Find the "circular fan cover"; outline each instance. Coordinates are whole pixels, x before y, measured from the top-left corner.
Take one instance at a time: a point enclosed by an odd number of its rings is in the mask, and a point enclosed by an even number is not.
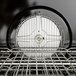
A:
[[[53,47],[55,51],[56,49],[57,51],[57,49],[60,45],[62,38],[60,31],[60,30],[56,24],[50,19],[41,15],[34,15],[36,16],[32,16],[26,19],[22,22],[21,21],[20,25],[17,30],[16,37],[16,41],[21,51],[22,50],[24,49],[22,48],[26,48],[34,48],[34,52],[31,51],[32,53],[28,53],[27,56],[36,56],[34,55],[39,56],[41,56],[43,51],[43,55],[49,55],[50,54],[51,55],[55,52],[48,53],[48,52],[46,53],[44,52],[48,50],[45,48],[52,48],[50,50],[51,52]],[[37,50],[38,48],[39,50],[40,51]],[[29,52],[29,50],[27,51]],[[25,49],[24,50],[27,50]]]

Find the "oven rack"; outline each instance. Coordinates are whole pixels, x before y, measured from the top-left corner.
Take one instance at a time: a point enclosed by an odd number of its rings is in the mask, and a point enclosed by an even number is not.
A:
[[[64,49],[66,48],[59,48],[58,50],[54,50],[54,48],[50,49],[52,48],[38,48],[34,47],[36,48],[27,47],[25,51],[24,49],[25,49],[24,47],[22,51],[21,52],[18,48],[14,48],[11,50],[7,48],[0,48],[0,76],[76,76],[76,48]],[[42,52],[42,54],[45,53],[49,53],[54,52],[54,53],[51,57],[50,55],[48,56],[41,55],[41,56],[39,59],[36,55],[32,57],[32,56],[27,57],[27,53],[31,54],[33,52],[37,54],[37,52],[38,50],[42,50],[38,52],[38,53]],[[46,50],[47,51],[43,52],[42,51]],[[29,50],[30,52],[27,51]]]

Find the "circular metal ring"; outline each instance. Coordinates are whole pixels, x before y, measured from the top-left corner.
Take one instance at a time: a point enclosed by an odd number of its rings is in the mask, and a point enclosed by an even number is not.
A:
[[[62,19],[65,23],[68,29],[69,35],[69,44],[67,48],[67,49],[71,47],[72,43],[72,31],[68,22],[66,19],[61,13],[54,9],[50,7],[46,6],[34,6],[30,7],[21,11],[21,12],[17,14],[11,23],[7,31],[6,39],[7,45],[8,48],[11,49],[13,48],[10,46],[9,38],[10,40],[10,34],[12,33],[10,33],[12,30],[14,26],[15,28],[14,23],[15,22],[17,22],[17,20],[21,19],[25,14],[26,13],[31,10],[40,9],[44,9],[52,12],[56,14],[60,17],[62,18]],[[27,17],[27,14],[26,15]]]

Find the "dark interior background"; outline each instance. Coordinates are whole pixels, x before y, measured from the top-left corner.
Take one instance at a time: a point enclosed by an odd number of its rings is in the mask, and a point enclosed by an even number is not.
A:
[[[4,44],[6,47],[6,34],[8,27],[10,23],[17,13],[24,9],[25,8],[36,5],[45,5],[53,8],[57,10],[63,14],[69,23],[71,27],[73,35],[73,43],[75,43],[76,37],[76,0],[0,0],[0,46],[2,47]]]

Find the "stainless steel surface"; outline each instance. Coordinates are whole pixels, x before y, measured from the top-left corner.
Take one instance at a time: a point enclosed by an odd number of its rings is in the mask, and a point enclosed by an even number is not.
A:
[[[0,7],[1,5],[0,12],[0,76],[76,76],[76,37],[76,7],[76,0],[44,0],[3,0],[1,1],[0,2]],[[6,43],[6,36],[7,28],[8,28],[11,21],[15,15],[19,13],[22,9],[27,8],[31,6],[38,6],[36,5],[41,5],[50,7],[55,9],[61,13],[66,19],[70,25],[70,26],[72,30],[73,36],[73,44],[71,45],[75,46],[74,48],[72,48],[68,49],[55,47],[56,48],[44,47],[25,47],[15,48],[11,49],[11,50],[7,48]],[[69,38],[67,27],[65,27],[65,24],[63,20],[59,17],[55,15],[51,11],[51,15],[50,13],[46,11],[42,10],[41,13],[44,13],[44,15],[47,12],[47,15],[53,19],[57,20],[60,25],[61,25],[64,30],[65,40],[61,40],[64,41],[64,45],[67,46],[69,42],[68,40]],[[28,14],[32,14],[36,11],[31,11],[33,12],[29,12]],[[41,36],[38,37],[42,38]],[[38,42],[38,41],[39,40],[35,41]],[[40,41],[39,43],[41,43]],[[14,44],[14,41],[13,42]]]

